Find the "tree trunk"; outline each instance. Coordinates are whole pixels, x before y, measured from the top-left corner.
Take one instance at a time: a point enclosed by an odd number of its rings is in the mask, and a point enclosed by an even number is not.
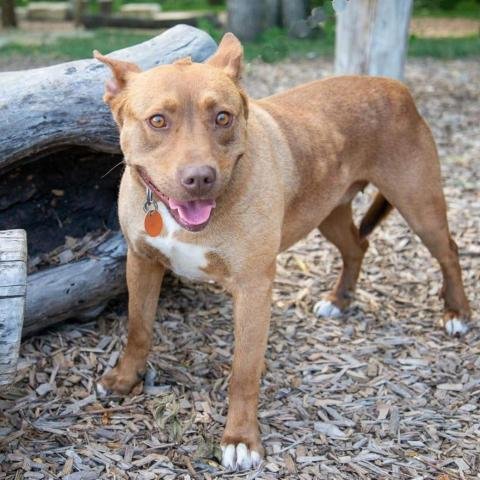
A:
[[[74,0],[72,3],[73,18],[75,27],[78,28],[82,26],[82,17],[84,13],[86,5],[85,1],[83,0]]]
[[[0,173],[24,160],[29,160],[47,151],[69,146],[85,146],[98,151],[120,153],[117,130],[109,110],[102,100],[105,80],[111,76],[108,67],[93,59],[88,59],[61,64],[49,67],[24,71],[0,73],[0,130],[2,134],[0,141]],[[201,62],[210,56],[216,49],[216,45],[209,35],[197,29],[183,25],[179,25],[144,43],[112,53],[112,57],[134,62],[144,69],[171,62],[181,57],[190,56],[196,61]]]
[[[281,20],[281,0],[265,0],[265,24],[266,28],[276,27],[281,26],[282,21]]]
[[[6,28],[11,27],[17,27],[17,21],[15,11],[15,0],[2,0],[1,7],[2,5],[2,26]]]
[[[113,9],[113,0],[99,0],[99,7],[100,15],[104,16],[108,16],[112,15]]]
[[[12,383],[15,377],[18,356],[23,322],[25,302],[26,266],[27,255],[26,234],[24,230],[0,231],[0,387]]]
[[[235,34],[240,40],[249,41],[257,39],[264,30],[265,26],[265,5],[263,0],[227,0],[228,24],[228,30]]]
[[[282,18],[284,27],[290,31],[295,28],[296,24],[301,21],[306,19],[307,13],[307,5],[305,0],[282,0]]]
[[[403,79],[404,67],[408,43],[408,36],[409,24],[413,0],[350,0],[344,11],[338,13],[336,31],[335,74],[363,74],[394,77],[392,78]]]

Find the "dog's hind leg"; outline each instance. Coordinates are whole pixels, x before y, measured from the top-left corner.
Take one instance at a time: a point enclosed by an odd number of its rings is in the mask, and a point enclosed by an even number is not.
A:
[[[358,230],[353,221],[352,214],[351,202],[336,207],[324,221],[320,224],[319,229],[326,238],[338,248],[342,257],[343,263],[342,271],[333,290],[327,294],[324,298],[315,304],[314,309],[314,314],[319,317],[335,316],[339,316],[344,309],[348,306],[353,296],[364,255],[368,247],[368,242],[365,238],[361,238]]]
[[[466,321],[470,318],[470,308],[464,290],[458,254],[456,245],[450,234],[447,221],[445,201],[440,186],[433,191],[429,188],[423,189],[414,189],[407,193],[403,192],[390,193],[387,198],[400,212],[412,229],[420,238],[432,255],[439,262],[443,276],[443,286],[441,294],[445,302],[445,313],[443,319],[443,324],[447,332],[451,335],[461,335],[467,331]]]
[[[471,314],[469,304],[465,294],[456,243],[451,238],[447,220],[445,199],[442,191],[440,169],[435,148],[430,136],[424,136],[416,146],[412,154],[401,162],[398,157],[390,162],[390,171],[388,175],[381,171],[374,182],[380,191],[393,206],[398,209],[413,231],[418,235],[433,257],[439,262],[443,276],[443,287],[441,293],[445,303],[445,311],[443,319],[443,325],[449,335],[460,335],[465,333],[468,328],[466,323],[469,319]]]

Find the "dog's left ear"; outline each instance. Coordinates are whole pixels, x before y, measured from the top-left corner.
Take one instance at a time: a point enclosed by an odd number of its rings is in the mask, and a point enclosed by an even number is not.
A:
[[[102,55],[95,49],[93,53],[94,58],[107,65],[111,70],[114,78],[107,81],[105,87],[104,101],[109,104],[126,86],[129,76],[133,73],[140,73],[141,71],[139,67],[132,63],[118,60]]]
[[[212,57],[208,59],[206,63],[210,65],[222,69],[231,78],[236,82],[239,81],[242,73],[243,65],[243,48],[237,37],[228,31],[223,37],[216,52]]]

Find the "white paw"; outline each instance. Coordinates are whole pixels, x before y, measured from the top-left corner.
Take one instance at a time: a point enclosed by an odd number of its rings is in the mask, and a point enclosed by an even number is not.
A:
[[[106,397],[108,394],[108,392],[103,385],[99,382],[98,381],[95,385],[96,389],[97,397],[102,398]]]
[[[256,468],[261,464],[262,458],[260,454],[254,450],[250,451],[245,444],[240,443],[235,446],[234,444],[229,444],[225,446],[221,446],[222,450],[222,464],[228,471],[242,471]]]
[[[455,335],[461,336],[467,333],[469,328],[468,327],[466,323],[462,320],[457,318],[453,318],[448,320],[447,320],[445,324],[445,329],[447,333],[451,336],[457,336]]]
[[[336,318],[341,316],[342,312],[336,305],[331,302],[327,300],[319,300],[314,306],[313,311],[315,316],[320,318],[321,317],[325,317]]]

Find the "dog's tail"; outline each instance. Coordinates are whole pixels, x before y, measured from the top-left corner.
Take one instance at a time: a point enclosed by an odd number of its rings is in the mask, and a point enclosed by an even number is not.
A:
[[[359,229],[360,238],[364,238],[368,236],[383,219],[389,214],[393,207],[385,198],[381,193],[377,193],[376,197],[361,222]]]

